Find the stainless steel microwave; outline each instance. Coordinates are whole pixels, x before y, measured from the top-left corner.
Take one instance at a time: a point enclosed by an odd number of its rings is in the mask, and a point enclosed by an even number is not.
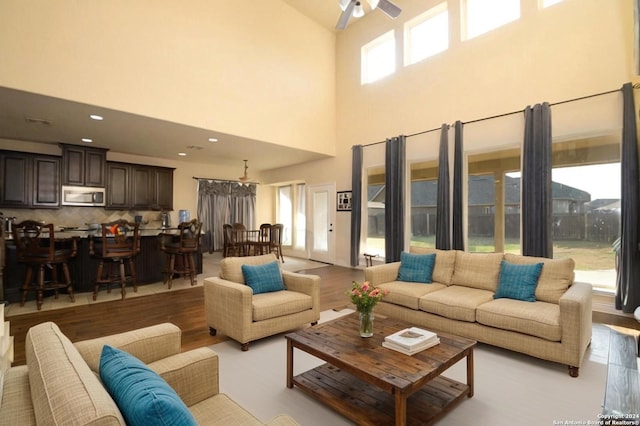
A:
[[[62,186],[62,205],[75,206],[105,206],[105,188],[86,187],[68,186]]]

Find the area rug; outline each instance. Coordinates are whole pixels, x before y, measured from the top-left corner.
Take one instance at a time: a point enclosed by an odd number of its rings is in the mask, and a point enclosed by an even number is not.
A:
[[[604,325],[594,324],[594,337],[586,355],[578,378],[570,378],[566,366],[541,360],[513,352],[481,344],[474,351],[475,379],[475,397],[463,401],[436,424],[447,426],[457,426],[465,424],[488,425],[521,425],[588,424],[598,419],[603,399],[605,385],[608,341],[608,333],[603,332]],[[252,343],[248,352],[241,352],[237,342],[227,341],[211,346],[219,354],[220,370],[220,389],[264,422],[281,413],[287,413],[303,426],[349,425],[353,423],[295,388],[289,390],[286,386],[286,341],[281,334]],[[297,350],[294,353],[294,375],[323,364],[322,360]],[[459,381],[466,381],[466,364],[463,360],[446,371],[446,376]],[[322,313],[321,322],[352,312],[347,309],[339,312],[327,311]]]

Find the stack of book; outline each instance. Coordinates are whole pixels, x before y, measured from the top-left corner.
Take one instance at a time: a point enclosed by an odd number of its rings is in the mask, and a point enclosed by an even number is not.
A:
[[[398,351],[407,355],[411,355],[436,345],[440,343],[438,336],[433,332],[416,327],[413,327],[404,329],[385,337],[385,339],[382,344],[386,348]]]

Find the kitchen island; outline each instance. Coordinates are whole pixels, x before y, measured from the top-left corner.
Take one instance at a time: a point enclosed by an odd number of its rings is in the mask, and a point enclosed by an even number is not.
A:
[[[163,282],[163,272],[165,268],[165,255],[160,249],[160,233],[166,233],[177,232],[177,229],[169,228],[140,228],[140,252],[135,258],[137,284],[141,285],[159,282]],[[90,231],[86,229],[71,229],[67,228],[62,231],[55,231],[56,239],[61,239],[78,237],[78,247],[77,256],[69,261],[69,267],[74,290],[75,293],[93,292],[99,260],[89,255],[89,235],[95,235],[96,231]],[[4,297],[7,301],[20,303],[21,293],[20,289],[25,275],[25,265],[17,262],[16,247],[12,239],[6,239],[6,262],[4,272]],[[202,253],[197,253],[195,257],[196,270],[198,274],[202,274]],[[31,291],[27,295],[27,301],[32,299],[36,296]]]

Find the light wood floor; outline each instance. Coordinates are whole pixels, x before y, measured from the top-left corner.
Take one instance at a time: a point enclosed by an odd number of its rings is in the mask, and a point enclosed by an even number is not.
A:
[[[113,334],[166,322],[175,323],[182,331],[182,346],[184,350],[215,344],[227,338],[221,335],[214,337],[209,335],[205,317],[202,286],[197,287],[114,301],[18,315],[6,317],[11,323],[11,333],[14,337],[14,365],[25,365],[25,336],[30,327],[43,322],[52,321],[56,323],[64,334],[73,342]],[[353,280],[363,281],[364,275],[363,270],[334,266],[310,269],[306,273],[318,275],[322,278],[321,285],[320,306],[322,310],[347,307],[350,303],[345,293],[351,286]]]

